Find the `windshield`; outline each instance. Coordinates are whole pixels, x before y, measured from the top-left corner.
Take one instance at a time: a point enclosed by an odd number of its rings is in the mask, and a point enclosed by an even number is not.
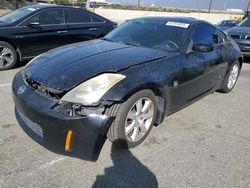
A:
[[[180,48],[185,36],[187,35],[189,24],[179,22],[175,22],[169,21],[164,22],[148,20],[133,20],[125,23],[104,37],[104,39],[115,42],[117,42],[129,45],[138,46],[156,49],[164,51],[179,51]]]
[[[236,26],[237,25],[237,21],[223,21],[219,23],[218,26],[226,26],[224,27]]]
[[[1,18],[0,16],[0,22],[7,23],[13,23],[18,20],[22,18],[23,18],[28,15],[32,12],[36,11],[37,9],[29,7],[29,9],[27,6],[26,8],[22,8],[11,12],[7,14],[2,16]]]
[[[250,21],[249,17],[246,17],[243,21],[238,24],[239,27],[250,27]]]

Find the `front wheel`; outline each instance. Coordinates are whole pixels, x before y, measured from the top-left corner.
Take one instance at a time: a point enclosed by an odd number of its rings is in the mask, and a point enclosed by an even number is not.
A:
[[[240,71],[240,65],[239,61],[236,61],[236,62],[232,64],[228,73],[226,76],[226,77],[222,85],[222,87],[219,91],[224,93],[228,93],[228,92],[232,91],[232,90],[234,87],[237,81]]]
[[[120,147],[125,149],[135,147],[141,143],[146,138],[150,131],[155,121],[156,114],[157,110],[157,104],[156,99],[154,93],[150,90],[143,90],[138,92],[133,95],[125,102],[119,105],[115,105],[108,111],[108,115],[112,116],[116,116],[116,117],[109,130],[107,134],[108,139],[116,145]]]
[[[18,57],[17,59],[17,55],[16,51],[13,47],[13,46],[8,43],[0,41],[0,71],[3,70],[7,70],[13,68],[16,64]]]

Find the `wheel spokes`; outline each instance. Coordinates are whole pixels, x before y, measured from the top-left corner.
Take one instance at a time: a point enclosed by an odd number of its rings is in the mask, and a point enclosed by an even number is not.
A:
[[[131,136],[132,141],[136,141],[139,134],[139,128],[137,127],[136,126],[133,130],[133,132]]]
[[[126,118],[133,120],[137,119],[136,118],[136,112],[132,111],[131,110],[128,114],[128,117]]]
[[[146,97],[143,97],[135,102],[128,113],[126,120],[125,133],[126,138],[132,142],[136,142],[143,138],[146,133],[148,132],[153,120],[154,112],[154,107],[153,103],[151,99]]]
[[[136,115],[139,115],[142,111],[142,99],[141,99],[137,101],[135,105],[136,107]]]
[[[134,128],[135,124],[135,121],[131,121],[133,122],[125,128],[125,132],[126,136],[130,134]]]
[[[145,134],[148,130],[148,129],[144,123],[143,122],[140,126],[140,128],[141,132]]]
[[[0,58],[0,68],[4,68],[5,64],[3,58]]]
[[[3,48],[2,52],[1,53],[2,56],[4,56],[12,54],[12,52],[7,48]]]
[[[4,60],[9,64],[10,63],[14,60],[9,57],[5,56],[4,55],[3,60]]]
[[[144,114],[143,115],[142,117],[146,120],[153,118],[153,113],[154,112],[150,111]]]
[[[147,101],[146,100],[142,108],[142,113],[146,113],[150,107],[152,103],[152,101],[150,100]]]
[[[0,46],[0,68],[4,68],[13,62],[13,54],[11,50],[9,48]]]
[[[236,82],[238,77],[239,71],[239,66],[238,65],[234,65],[232,69],[231,70],[230,74],[228,78],[228,84],[227,85],[229,89],[232,89]]]

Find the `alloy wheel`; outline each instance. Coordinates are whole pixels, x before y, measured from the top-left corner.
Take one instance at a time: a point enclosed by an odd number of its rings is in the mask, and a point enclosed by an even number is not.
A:
[[[143,138],[145,134],[146,135],[150,128],[154,115],[154,105],[151,99],[147,97],[143,97],[135,102],[131,109],[129,110],[125,123],[125,135],[127,139],[131,142],[136,142]]]
[[[4,68],[7,67],[13,63],[14,59],[12,51],[8,48],[3,46],[0,46],[0,68]]]
[[[227,85],[228,89],[232,89],[234,86],[237,80],[239,72],[239,66],[240,65],[236,64],[232,67],[230,74],[228,78],[228,83]]]

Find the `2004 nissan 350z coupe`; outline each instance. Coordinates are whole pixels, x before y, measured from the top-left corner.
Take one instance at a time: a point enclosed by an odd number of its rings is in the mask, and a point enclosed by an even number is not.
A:
[[[158,125],[163,121],[164,117],[173,113],[214,91],[230,92],[234,87],[240,72],[243,60],[242,55],[236,43],[216,27],[206,22],[190,18],[147,17],[128,21],[107,35],[102,39],[69,45],[52,50],[37,57],[15,76],[12,86],[16,117],[23,130],[36,141],[48,149],[57,153],[93,161],[97,160],[102,147],[107,138],[116,145],[125,148],[131,148],[140,144],[148,135],[153,125]]]

